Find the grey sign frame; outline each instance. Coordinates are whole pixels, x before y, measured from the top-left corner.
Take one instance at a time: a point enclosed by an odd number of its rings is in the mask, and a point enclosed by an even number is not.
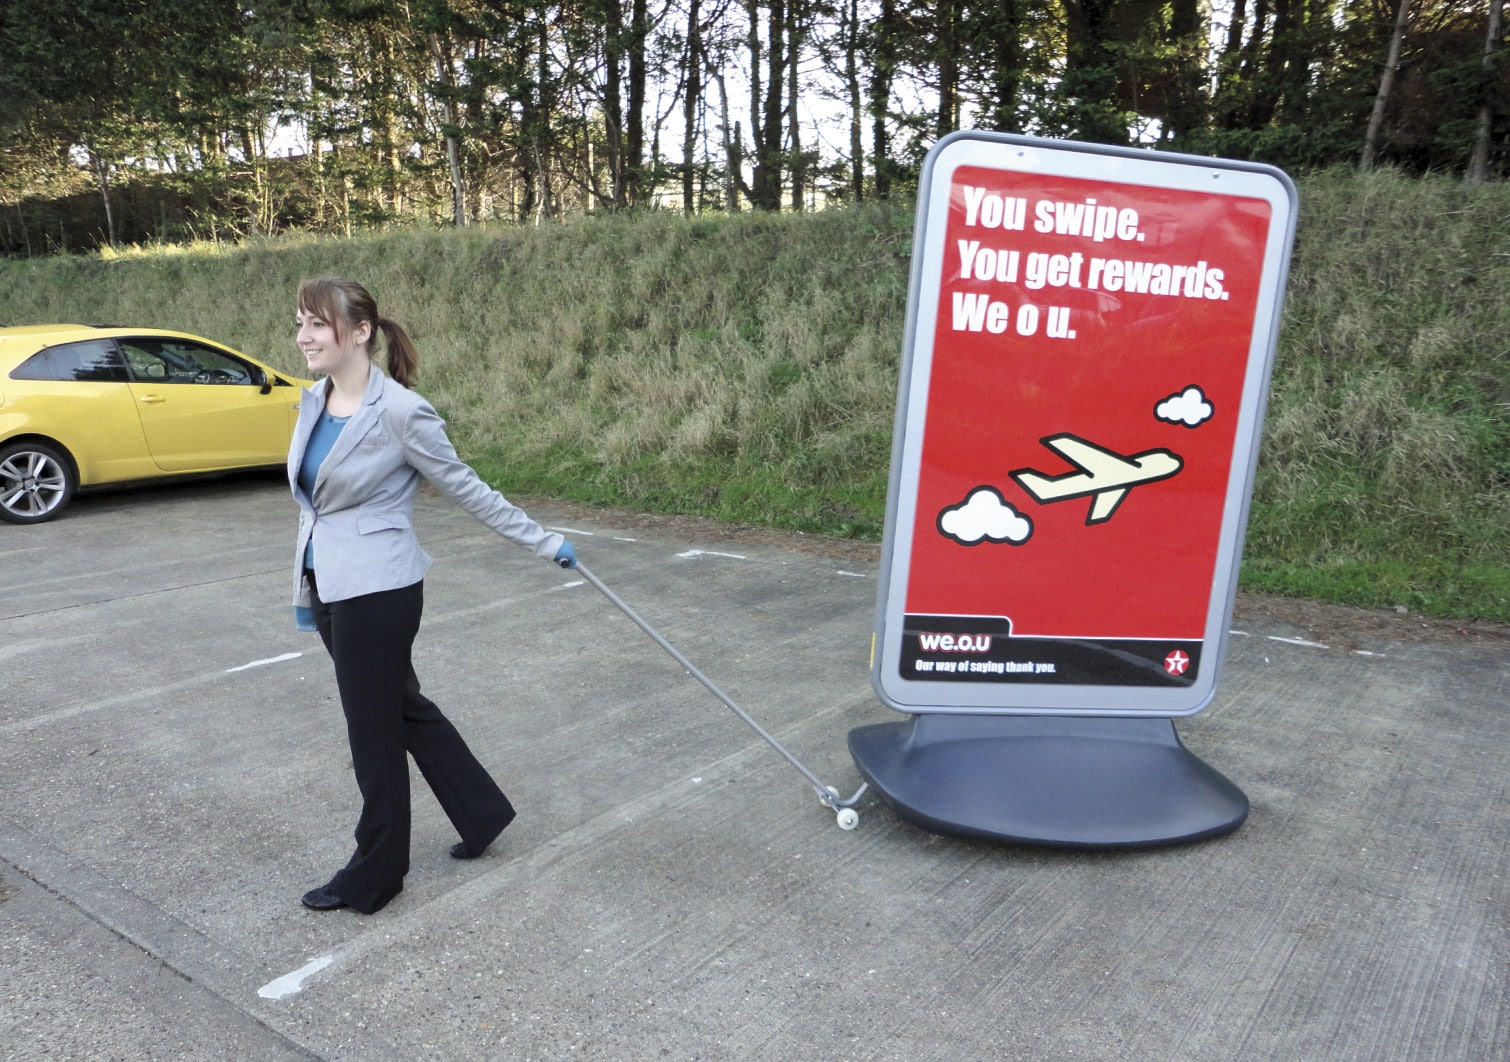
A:
[[[895,711],[925,713],[1135,717],[1188,716],[1205,709],[1215,696],[1228,638],[1296,222],[1296,188],[1283,172],[1265,165],[1135,149],[1061,142],[1008,134],[962,131],[941,139],[926,157],[919,190],[874,631],[871,678],[876,695]],[[1202,640],[1204,663],[1193,683],[1169,688],[1135,685],[1022,681],[952,681],[904,676],[901,671],[907,594],[918,509],[917,493],[922,469],[922,447],[939,306],[952,175],[964,166],[1265,200],[1271,209],[1230,468],[1222,510],[1216,560]]]

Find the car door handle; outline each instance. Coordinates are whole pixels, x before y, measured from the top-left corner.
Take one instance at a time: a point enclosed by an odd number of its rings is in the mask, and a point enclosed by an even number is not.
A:
[[[160,404],[166,400],[163,395],[155,394],[147,394],[140,396],[140,402],[147,404]]]

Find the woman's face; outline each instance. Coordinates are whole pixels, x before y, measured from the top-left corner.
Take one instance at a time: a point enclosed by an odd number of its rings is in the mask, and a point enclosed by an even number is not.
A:
[[[297,345],[306,358],[310,372],[316,376],[337,374],[358,360],[365,362],[367,358],[366,344],[372,333],[367,321],[353,328],[347,322],[339,335],[335,326],[324,317],[301,308],[296,313]]]

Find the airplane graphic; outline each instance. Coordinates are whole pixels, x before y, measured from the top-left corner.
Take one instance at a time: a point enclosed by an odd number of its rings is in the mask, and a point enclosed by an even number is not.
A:
[[[1016,469],[1008,475],[1041,504],[1092,496],[1092,501],[1086,522],[1088,526],[1110,520],[1132,487],[1174,477],[1183,467],[1183,458],[1166,449],[1154,449],[1131,455],[1118,454],[1072,434],[1066,433],[1041,438],[1041,443],[1061,455],[1080,470],[1052,476],[1031,468]]]

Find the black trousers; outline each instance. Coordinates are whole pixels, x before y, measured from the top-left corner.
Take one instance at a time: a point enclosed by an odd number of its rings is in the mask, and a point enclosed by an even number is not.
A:
[[[423,696],[410,658],[423,607],[423,583],[327,604],[321,600],[312,574],[314,621],[333,662],[362,806],[355,832],[356,850],[347,865],[332,878],[327,888],[352,908],[370,914],[387,904],[400,890],[410,863],[410,796],[408,756],[412,757],[469,851],[480,852],[514,819],[515,809],[436,705]]]

